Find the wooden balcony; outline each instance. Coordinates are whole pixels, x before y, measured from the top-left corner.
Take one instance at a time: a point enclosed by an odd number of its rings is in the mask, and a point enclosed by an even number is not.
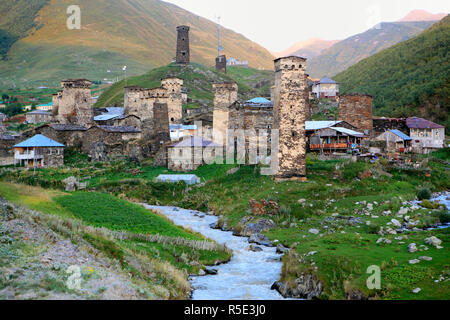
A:
[[[333,143],[331,144],[322,144],[324,145],[316,144],[311,144],[310,147],[311,150],[320,150],[321,148],[324,149],[348,149],[349,147],[347,143]],[[357,144],[357,148],[359,147]]]

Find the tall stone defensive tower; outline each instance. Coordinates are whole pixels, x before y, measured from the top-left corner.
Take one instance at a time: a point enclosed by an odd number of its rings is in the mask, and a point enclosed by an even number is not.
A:
[[[182,120],[182,104],[183,100],[182,93],[182,89],[184,81],[181,79],[174,77],[170,77],[162,80],[161,83],[162,88],[167,89],[167,99],[168,113],[168,117],[170,124],[181,124]]]
[[[223,83],[213,83],[214,99],[213,124],[213,138],[214,142],[225,145],[227,134],[227,130],[230,126],[230,108],[238,99],[238,85],[234,82],[227,82]]]
[[[373,119],[372,98],[370,95],[358,94],[353,94],[349,95],[345,95],[340,97],[339,111],[339,120],[344,120],[351,124],[367,135],[372,135],[373,131]]]
[[[91,97],[91,90],[92,82],[85,79],[68,79],[61,82],[62,90],[57,94],[53,96],[53,100],[55,107],[53,111],[53,117],[55,122],[62,124],[70,124],[82,126],[86,126],[93,123],[93,117],[94,117]]]
[[[227,70],[227,64],[226,57],[225,55],[221,55],[217,57],[216,58],[216,70],[225,74],[226,74]]]
[[[178,64],[189,65],[190,63],[190,54],[189,33],[190,27],[188,26],[178,26],[177,29],[177,42],[176,63]]]
[[[305,125],[308,104],[305,93],[308,89],[307,82],[307,78],[305,73],[306,59],[299,57],[292,56],[275,59],[275,66],[274,113],[274,123],[273,128],[279,130],[278,171],[275,175],[275,179],[279,181],[288,180],[299,180],[304,181],[306,178],[306,148]]]

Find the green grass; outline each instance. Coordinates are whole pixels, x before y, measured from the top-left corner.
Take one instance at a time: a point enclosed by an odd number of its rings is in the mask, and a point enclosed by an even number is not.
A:
[[[208,105],[212,106],[213,101],[212,82],[229,81],[235,80],[239,87],[239,94],[241,99],[246,100],[250,99],[256,96],[268,96],[270,93],[270,87],[273,80],[273,72],[269,71],[234,67],[230,68],[227,76],[211,68],[207,68],[198,64],[193,64],[187,68],[173,64],[161,67],[156,68],[143,75],[128,78],[126,82],[127,86],[140,86],[146,88],[152,88],[160,86],[160,80],[168,76],[175,76],[184,80],[184,85],[188,90],[188,95],[193,101],[190,106],[206,101]],[[93,107],[104,107],[114,105],[123,105],[123,100],[125,80],[116,83],[104,92]],[[264,81],[264,86],[255,89],[255,85]]]
[[[163,218],[153,213],[138,205],[122,200],[116,198],[110,195],[99,193],[76,192],[69,195],[56,198],[55,201],[64,208],[72,212],[74,216],[93,226],[100,227],[104,227],[113,230],[122,230],[136,233],[151,234],[157,234],[174,237],[180,237],[192,239],[199,239],[199,238],[175,226]]]

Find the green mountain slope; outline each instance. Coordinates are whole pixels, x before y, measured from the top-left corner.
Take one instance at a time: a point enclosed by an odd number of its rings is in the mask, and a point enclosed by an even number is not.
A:
[[[312,78],[320,78],[324,76],[333,76],[360,61],[396,44],[414,37],[427,28],[431,26],[434,22],[424,21],[418,22],[398,22],[382,23],[377,27],[371,29],[341,41],[329,48],[325,50],[319,55],[308,61],[308,71]]]
[[[399,116],[420,115],[450,126],[449,117],[450,97],[450,15],[414,38],[396,45],[360,62],[334,77],[340,83],[341,93],[362,92],[373,95],[376,114],[386,116]]]
[[[195,63],[188,67],[172,64],[162,67],[156,68],[145,74],[127,78],[126,83],[127,86],[140,86],[146,88],[152,88],[160,86],[160,80],[168,76],[175,76],[184,80],[184,86],[188,91],[188,96],[192,100],[187,107],[192,108],[203,106],[212,106],[214,98],[212,88],[212,82],[229,81],[236,81],[239,87],[239,98],[245,100],[253,98],[257,96],[270,96],[270,87],[273,83],[274,75],[272,71],[260,70],[249,68],[232,67],[228,68],[228,74],[226,75]],[[123,103],[125,81],[123,80],[116,83],[106,90],[99,98],[94,107],[98,108],[116,105],[121,107]]]
[[[81,77],[95,80],[112,79],[123,76],[122,66],[128,65],[127,75],[143,74],[152,68],[169,64],[175,55],[176,45],[176,25],[191,25],[191,57],[193,62],[211,66],[215,64],[217,24],[195,15],[174,5],[157,0],[80,0],[75,3],[81,7],[81,30],[69,30],[66,26],[67,15],[66,11],[68,6],[74,4],[72,0],[49,0],[47,5],[44,0],[22,0],[11,10],[2,10],[0,29],[9,34],[13,31],[4,29],[3,25],[11,26],[13,21],[18,21],[20,33],[27,35],[18,40],[6,37],[2,49],[7,52],[6,59],[0,62],[0,87],[54,85],[62,78],[72,78]],[[248,61],[253,68],[273,69],[273,57],[267,50],[236,32],[222,28],[222,43],[225,55]],[[18,1],[2,0],[2,6],[7,4],[12,5]],[[32,17],[32,23],[28,20],[15,19],[26,15]],[[10,43],[14,40],[14,44],[10,48],[6,42]],[[36,2],[36,7],[30,8],[31,4]]]

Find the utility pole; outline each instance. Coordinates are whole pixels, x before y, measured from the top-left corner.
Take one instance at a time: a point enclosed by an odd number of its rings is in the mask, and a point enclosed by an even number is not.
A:
[[[217,52],[217,56],[220,56],[221,47],[220,43],[221,37],[221,33],[220,35],[221,29],[220,21],[221,17],[219,16],[217,17],[218,25],[218,37]]]

